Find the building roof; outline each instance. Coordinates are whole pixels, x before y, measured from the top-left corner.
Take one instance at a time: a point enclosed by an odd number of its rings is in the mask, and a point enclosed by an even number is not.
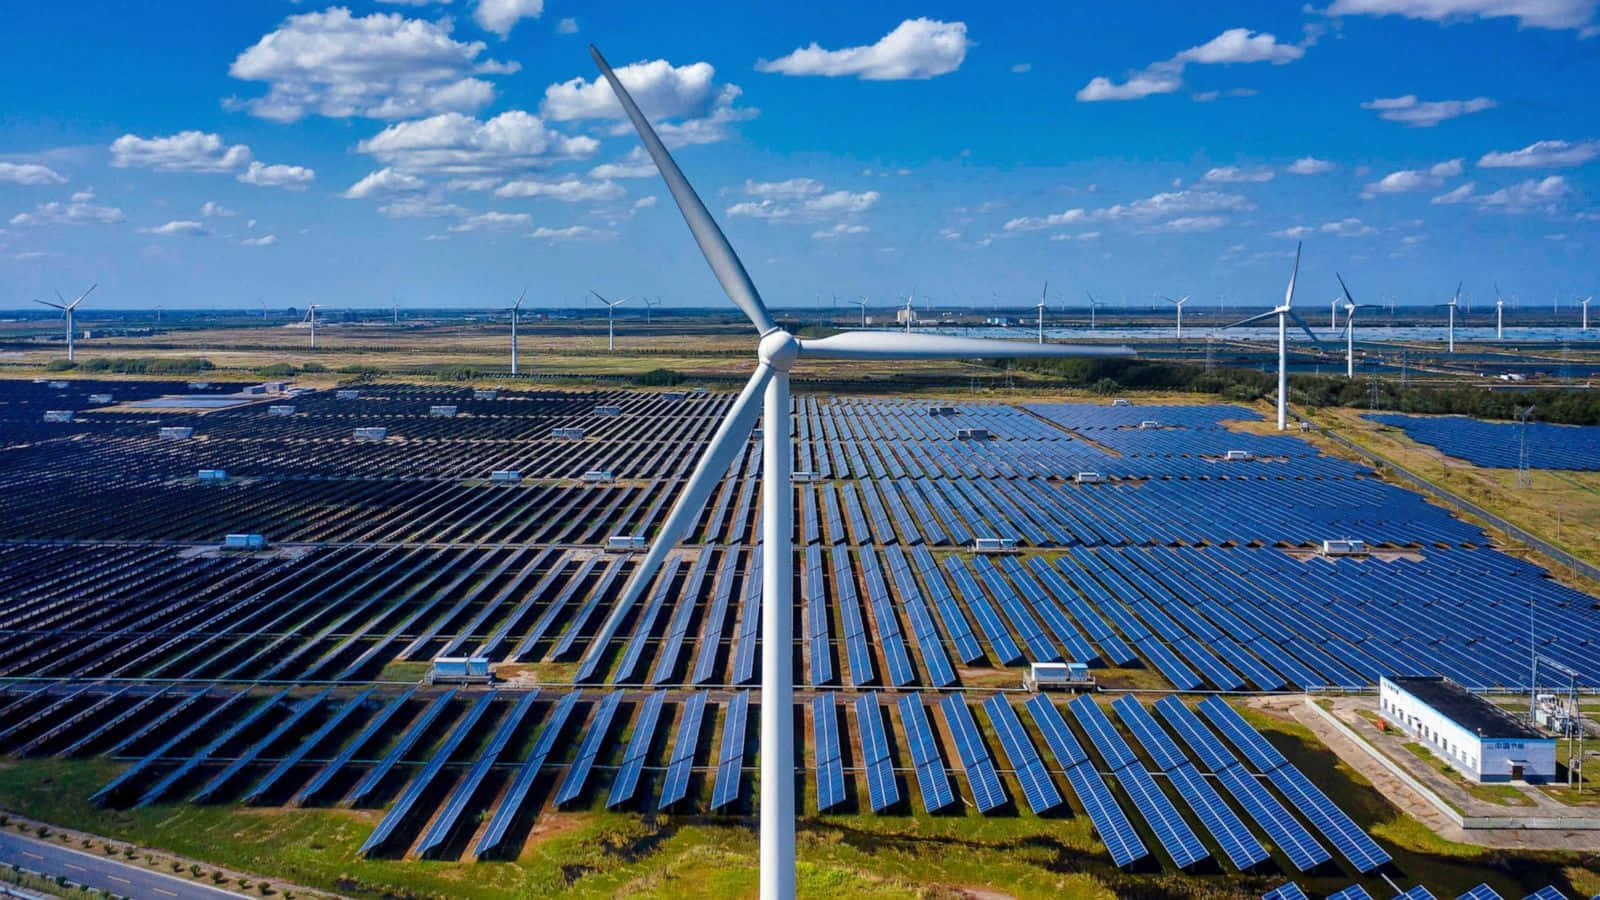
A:
[[[1463,728],[1485,739],[1552,740],[1513,716],[1508,712],[1466,689],[1457,683],[1441,677],[1403,676],[1391,676],[1386,679]]]

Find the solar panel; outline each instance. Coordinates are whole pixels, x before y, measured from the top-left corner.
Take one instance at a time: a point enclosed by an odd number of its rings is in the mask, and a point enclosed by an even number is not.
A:
[[[524,694],[497,729],[488,747],[478,755],[467,774],[451,793],[440,812],[424,836],[416,851],[419,855],[425,856],[444,844],[484,779],[517,730],[539,693],[537,688]]]
[[[1289,800],[1333,845],[1336,850],[1361,872],[1370,872],[1389,862],[1391,857],[1298,769],[1292,765],[1283,765],[1269,774],[1269,779]]]
[[[1093,824],[1097,835],[1107,848],[1115,865],[1124,868],[1149,855],[1148,850],[1100,775],[1086,763],[1073,766],[1067,769],[1068,780]]]
[[[1457,900],[1502,900],[1502,895],[1483,882],[1458,895]]]
[[[1068,702],[1068,706],[1102,757],[1107,769],[1115,771],[1137,761],[1131,749],[1114,727],[1094,699],[1086,695],[1081,695]]]
[[[1124,723],[1162,771],[1169,771],[1188,762],[1187,758],[1144,707],[1130,695],[1124,695],[1113,701],[1112,706]]]
[[[1202,714],[1262,773],[1269,773],[1287,764],[1287,759],[1229,705],[1218,697],[1210,696],[1200,702],[1199,707]]]
[[[715,810],[735,802],[739,796],[741,783],[750,692],[746,690],[736,694],[728,705],[725,713],[721,745],[716,772],[716,779],[713,791],[711,808]]]
[[[1142,764],[1133,762],[1115,771],[1115,777],[1153,831],[1158,841],[1180,868],[1185,868],[1209,857],[1210,853]]]
[[[1355,884],[1328,895],[1327,900],[1372,900],[1371,894],[1359,884]]]
[[[1290,814],[1270,791],[1240,765],[1235,764],[1217,773],[1217,779],[1268,837],[1289,859],[1296,869],[1303,872],[1312,870],[1331,860],[1331,853],[1318,842],[1302,824]]]
[[[1291,882],[1272,889],[1262,895],[1262,900],[1308,900],[1307,896],[1299,886]]]
[[[633,799],[655,732],[666,696],[666,691],[658,691],[651,694],[642,705],[629,742],[624,754],[624,759],[607,801],[607,808],[612,808]]]
[[[456,690],[451,690],[438,697],[413,721],[394,746],[374,768],[370,770],[346,798],[347,805],[360,805],[385,776],[431,727],[433,723],[445,710],[456,694]]]
[[[1061,804],[1063,798],[1050,778],[1037,751],[1029,740],[1025,730],[1012,707],[1003,695],[994,694],[984,702],[984,708],[1023,789],[1024,796],[1033,812],[1043,813]]]
[[[355,712],[361,708],[374,692],[376,688],[368,688],[350,699],[336,710],[307,738],[298,744],[276,764],[272,770],[245,793],[241,799],[241,803],[248,804],[259,799],[268,791],[289,771],[325,740]]]
[[[879,812],[899,802],[900,795],[893,771],[893,764],[876,692],[871,692],[856,698],[855,707],[867,778],[869,803],[874,812]]]
[[[332,761],[325,765],[312,780],[292,797],[288,804],[298,806],[314,800],[351,759],[367,745],[387,724],[416,691],[416,688],[409,688],[403,693],[393,698],[366,723],[359,734],[342,748]]]
[[[1422,885],[1417,885],[1402,892],[1396,895],[1395,900],[1435,900],[1435,896]]]
[[[947,723],[953,735],[958,755],[961,760],[973,792],[974,804],[980,812],[987,812],[1005,804],[1008,800],[993,763],[969,710],[960,694],[946,694],[941,703]]]
[[[1062,769],[1069,769],[1087,760],[1087,754],[1067,725],[1054,705],[1042,693],[1028,699],[1025,704]]]
[[[683,705],[683,711],[668,766],[659,803],[659,807],[666,808],[682,800],[686,796],[708,696],[706,692],[696,692]]]
[[[548,720],[540,731],[533,748],[519,768],[511,785],[492,816],[488,827],[474,851],[476,856],[481,858],[499,849],[512,823],[516,818],[541,768],[560,736],[568,719],[580,696],[579,691],[564,695],[552,709]]]
[[[474,732],[477,723],[489,708],[496,695],[494,690],[481,695],[434,753],[420,773],[413,778],[389,809],[384,817],[357,851],[358,855],[365,856],[387,844],[398,828],[410,815],[412,809],[463,741]]]
[[[1226,804],[1211,785],[1196,771],[1191,763],[1185,762],[1167,772],[1174,787],[1236,868],[1246,870],[1266,860],[1269,854],[1230,807]]]
[[[877,643],[884,656],[889,673],[889,680],[895,687],[903,687],[914,682],[916,677],[906,649],[899,622],[893,611],[887,587],[874,551],[867,547],[857,554],[861,576],[866,587],[870,606],[877,629]]]
[[[955,799],[942,758],[939,753],[920,693],[910,693],[899,698],[898,704],[911,752],[925,809],[931,814],[954,803]]]
[[[582,792],[589,774],[607,736],[618,705],[624,693],[620,689],[606,695],[597,705],[592,722],[581,743],[576,756],[570,765],[555,797],[555,804],[560,805],[576,799]]]
[[[813,724],[818,804],[818,812],[824,812],[844,802],[846,791],[842,763],[840,732],[835,693],[817,694],[813,699]]]
[[[1553,886],[1546,886],[1526,896],[1523,900],[1567,900],[1565,894]]]

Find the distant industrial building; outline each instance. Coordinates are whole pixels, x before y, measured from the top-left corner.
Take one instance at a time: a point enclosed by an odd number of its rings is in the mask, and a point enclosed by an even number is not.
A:
[[[1545,736],[1506,711],[1448,679],[1437,677],[1384,677],[1380,679],[1380,705],[1383,717],[1416,739],[1454,767],[1478,782],[1525,781],[1531,783],[1542,783],[1554,780],[1556,740]]]

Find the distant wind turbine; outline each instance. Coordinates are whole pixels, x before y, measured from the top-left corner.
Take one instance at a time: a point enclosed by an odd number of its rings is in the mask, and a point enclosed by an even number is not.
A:
[[[310,349],[316,350],[316,323],[317,325],[316,312],[320,307],[316,304],[308,304],[307,313],[304,321],[309,322],[310,330]]]
[[[1094,297],[1094,295],[1086,290],[1086,295],[1088,296],[1090,307],[1090,327],[1093,331],[1096,327],[1096,312],[1097,308],[1106,304]]]
[[[915,314],[913,307],[913,300],[915,292],[915,287],[912,292],[906,299],[902,316],[904,323],[904,328],[907,333],[911,332]]]
[[[1454,353],[1454,328],[1456,312],[1459,305],[1461,283],[1459,283],[1455,294],[1449,302],[1437,305],[1447,308],[1449,314],[1447,336],[1447,353]]]
[[[75,347],[74,318],[75,310],[92,291],[97,287],[97,282],[69,304],[57,290],[59,303],[35,299],[37,303],[61,310],[65,321],[67,346],[67,358],[69,362],[75,361]]]
[[[599,299],[607,306],[608,314],[608,352],[614,352],[614,309],[628,301],[630,297],[624,297],[614,301],[610,300],[591,289],[590,293]]]
[[[1044,314],[1046,303],[1046,299],[1048,292],[1048,281],[1046,281],[1042,290],[1040,300],[1036,305],[1037,317],[1037,343],[1044,344],[1043,323]]]
[[[1183,298],[1175,300],[1169,297],[1163,297],[1169,302],[1175,304],[1176,318],[1176,339],[1181,341],[1182,337],[1182,312],[1184,304],[1189,301],[1191,295],[1185,295]]]
[[[511,315],[510,324],[511,322],[510,370],[512,375],[518,374],[518,323],[520,307],[525,299],[527,287],[525,287],[513,305],[508,309]]]
[[[1314,344],[1320,345],[1319,341],[1300,317],[1291,309],[1301,249],[1298,243],[1295,260],[1287,287],[1283,304],[1264,313],[1241,320],[1225,327],[1232,328],[1247,325],[1273,317],[1277,317],[1278,333],[1278,353],[1277,430],[1282,431],[1287,429],[1287,322],[1291,318],[1310,338]]]
[[[765,900],[787,900],[795,896],[795,776],[793,604],[794,555],[790,369],[802,358],[841,360],[948,359],[1012,356],[1125,355],[1129,349],[1028,344],[926,334],[896,334],[891,331],[849,331],[823,338],[801,340],[778,326],[726,237],[604,58],[591,46],[592,55],[661,174],[698,245],[725,292],[758,331],[757,367],[716,431],[647,553],[633,572],[594,646],[607,647],[645,589],[653,583],[663,558],[682,540],[734,460],[743,454],[758,417],[763,417],[761,600],[760,610],[762,671],[759,743],[760,896]]]
[[[1496,301],[1496,322],[1497,340],[1503,339],[1503,311],[1504,301],[1497,283],[1495,283]]]
[[[866,325],[866,309],[869,301],[866,295],[852,302],[860,307],[860,324],[863,329]]]
[[[1354,378],[1353,329],[1356,311],[1363,308],[1372,309],[1382,309],[1376,304],[1356,304],[1341,276],[1336,271],[1336,275],[1346,300],[1345,308],[1346,316],[1345,335],[1346,343],[1347,378]]]
[[[660,305],[661,301],[659,298],[654,298],[646,297],[641,299],[645,306],[646,314],[646,325],[651,324],[652,318],[652,311],[654,307]]]
[[[1582,321],[1581,330],[1585,332],[1589,331],[1588,320],[1588,311],[1589,305],[1593,298],[1592,295],[1581,300],[1580,303],[1582,311]]]

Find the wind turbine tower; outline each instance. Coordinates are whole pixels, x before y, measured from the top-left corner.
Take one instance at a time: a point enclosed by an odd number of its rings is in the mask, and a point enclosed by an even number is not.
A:
[[[853,302],[860,307],[860,326],[864,328],[866,325],[866,310],[869,300],[864,296],[851,302]]]
[[[35,300],[35,302],[61,310],[64,318],[66,327],[67,355],[68,362],[75,361],[75,341],[74,318],[75,310],[92,291],[97,287],[97,282],[69,304],[57,290],[58,303],[42,300]]]
[[[1592,295],[1581,300],[1580,302],[1582,313],[1582,319],[1581,330],[1585,332],[1589,330],[1587,313],[1591,301],[1593,297]]]
[[[1036,305],[1037,317],[1037,343],[1044,344],[1043,325],[1043,319],[1046,303],[1046,298],[1048,291],[1048,282],[1046,281],[1042,290],[1040,300]]]
[[[1459,303],[1461,283],[1459,283],[1455,294],[1449,302],[1441,305],[1448,308],[1447,353],[1454,353],[1454,328],[1455,316]]]
[[[591,290],[591,294],[598,298],[608,307],[608,352],[614,352],[614,309],[631,299],[626,297],[613,301],[608,299],[596,291]]]
[[[1503,312],[1504,300],[1496,282],[1495,286],[1496,296],[1496,333],[1497,340],[1503,339]]]
[[[309,322],[310,332],[310,349],[316,350],[316,325],[317,323],[316,312],[320,307],[315,304],[309,304],[307,310],[307,314],[304,321]]]
[[[1354,379],[1353,331],[1353,327],[1356,311],[1363,308],[1375,309],[1382,308],[1374,304],[1356,304],[1341,276],[1336,273],[1337,278],[1345,297],[1346,324],[1345,329],[1346,345],[1347,378]]]
[[[518,374],[518,323],[520,307],[525,298],[526,290],[525,287],[511,308],[509,308],[511,329],[510,364],[510,371],[512,375]]]
[[[790,371],[798,360],[809,357],[837,360],[958,359],[1020,355],[1128,354],[1127,348],[1073,347],[877,331],[844,332],[823,338],[801,340],[778,326],[726,237],[600,52],[591,46],[592,55],[661,174],[698,245],[725,292],[753,324],[759,335],[756,369],[716,431],[647,553],[633,572],[595,646],[606,646],[656,575],[663,558],[683,539],[732,462],[742,455],[759,416],[763,421],[761,600],[762,678],[760,697],[760,895],[763,900],[788,900],[795,896],[795,752],[793,674],[794,562]]]
[[[1190,300],[1190,295],[1185,295],[1183,298],[1175,300],[1169,297],[1163,297],[1169,302],[1175,304],[1176,318],[1176,339],[1182,341],[1182,313],[1183,305]]]
[[[1234,323],[1224,327],[1232,328],[1255,323],[1276,316],[1278,328],[1278,352],[1277,429],[1281,431],[1287,430],[1287,321],[1292,318],[1314,343],[1321,344],[1296,312],[1291,309],[1301,249],[1298,243],[1295,260],[1287,287],[1283,304],[1266,312]]]

